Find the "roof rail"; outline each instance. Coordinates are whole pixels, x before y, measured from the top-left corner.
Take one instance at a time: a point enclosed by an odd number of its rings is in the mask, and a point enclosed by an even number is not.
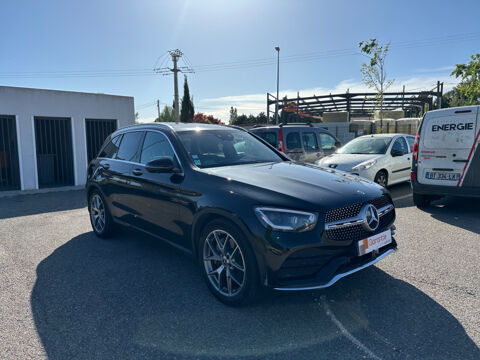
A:
[[[279,124],[280,127],[287,126],[298,126],[296,125],[304,126],[308,126],[313,127],[312,123],[310,122],[304,122],[306,123],[300,122],[293,122],[289,123],[287,122],[283,122]]]

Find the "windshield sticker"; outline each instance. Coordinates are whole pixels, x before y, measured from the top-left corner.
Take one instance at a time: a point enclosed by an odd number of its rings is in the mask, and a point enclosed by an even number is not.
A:
[[[192,157],[194,159],[198,159],[198,155],[193,154]]]
[[[194,159],[194,161],[195,165],[200,166],[201,165],[201,161],[198,159]]]

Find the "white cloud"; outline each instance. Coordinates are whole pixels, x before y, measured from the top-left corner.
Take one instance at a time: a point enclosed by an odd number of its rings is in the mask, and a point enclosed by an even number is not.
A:
[[[236,107],[239,114],[257,114],[262,111],[266,113],[266,93],[257,93],[253,94],[232,95],[214,98],[207,98],[198,100],[196,108],[197,111],[212,115],[228,123],[229,117],[229,111],[231,106]],[[404,84],[406,91],[432,90],[436,85],[438,81],[444,82],[444,92],[448,91],[458,82],[452,79],[447,73],[441,76],[416,76],[408,78],[397,78],[389,91],[402,91]],[[299,90],[300,96],[306,96],[341,93],[345,93],[347,89],[351,92],[372,92],[360,81],[352,79],[347,79],[342,81],[332,88],[322,88],[324,87],[301,89]],[[297,97],[297,90],[282,90],[280,93],[280,98],[287,97],[293,99]],[[274,92],[269,93],[274,94]]]

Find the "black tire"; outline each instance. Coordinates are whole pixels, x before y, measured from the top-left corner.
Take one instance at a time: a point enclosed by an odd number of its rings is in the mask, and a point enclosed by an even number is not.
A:
[[[424,208],[429,206],[432,199],[430,196],[426,195],[419,194],[417,193],[413,193],[413,201],[415,205],[419,208]]]
[[[94,232],[98,237],[103,238],[107,238],[113,235],[114,229],[114,223],[109,210],[106,202],[104,198],[98,190],[94,190],[90,193],[88,205],[89,215],[92,228]],[[95,213],[95,207],[93,203],[97,196],[101,202],[103,207],[104,215],[104,226],[100,229],[93,216],[92,217],[92,213]]]
[[[264,290],[260,283],[259,272],[255,256],[248,241],[242,231],[232,223],[226,220],[220,219],[208,223],[201,232],[198,249],[198,259],[203,276],[209,289],[216,298],[225,304],[231,306],[238,306],[250,304],[256,302],[263,295]],[[236,271],[241,277],[242,272],[232,266],[225,263],[225,255],[232,255],[227,253],[230,246],[230,251],[235,252],[233,255],[238,257],[240,254],[244,264],[244,271],[241,286],[231,281],[231,287],[238,287],[237,292],[234,292],[230,295],[225,295],[217,287],[222,288],[222,282],[226,287],[227,281],[227,270],[231,275]],[[206,250],[213,256],[213,249],[207,244],[207,237],[211,242],[214,231],[218,235],[222,243],[221,235],[225,233],[231,237],[238,246],[236,251],[231,247],[232,241],[225,235],[225,239],[224,251],[215,246],[215,250],[219,257],[223,254],[224,262],[218,261],[204,261],[204,258],[210,258],[204,254]],[[207,269],[212,264],[219,267],[224,265],[224,270],[216,275],[207,275]],[[224,292],[232,289],[223,288]],[[235,264],[239,264],[241,262],[236,260]],[[235,276],[239,281],[239,276]]]
[[[386,188],[388,185],[388,174],[385,170],[381,170],[375,175],[374,182]]]

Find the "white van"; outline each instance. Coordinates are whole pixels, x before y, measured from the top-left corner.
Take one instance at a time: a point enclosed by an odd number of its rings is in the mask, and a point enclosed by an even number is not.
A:
[[[479,106],[468,106],[464,107],[450,108],[427,112],[421,122],[413,148],[413,157],[411,177],[414,203],[420,207],[427,206],[431,201],[447,195],[457,196],[480,197],[480,117]]]

